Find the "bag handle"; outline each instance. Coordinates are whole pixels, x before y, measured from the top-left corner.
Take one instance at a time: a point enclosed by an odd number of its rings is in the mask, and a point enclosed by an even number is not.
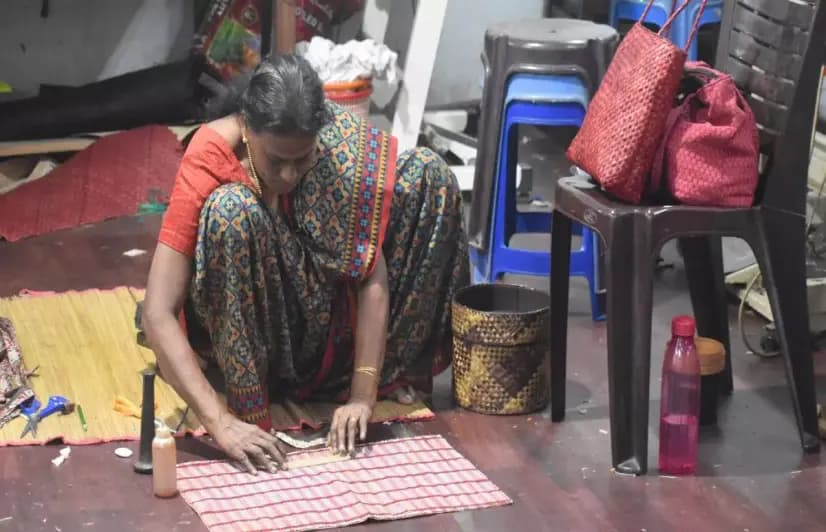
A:
[[[694,0],[685,0],[675,9],[673,8],[677,0],[672,1],[672,11],[670,16],[659,30],[658,35],[667,36],[673,23],[676,19],[689,5]],[[702,0],[693,24],[692,29],[686,42],[683,48],[684,51],[687,52],[699,29],[701,19],[706,7],[708,0]],[[653,6],[655,0],[649,0],[639,22],[644,22],[650,10]]]

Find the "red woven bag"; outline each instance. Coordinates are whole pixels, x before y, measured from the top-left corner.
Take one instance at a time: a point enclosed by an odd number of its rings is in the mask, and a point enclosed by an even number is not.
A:
[[[687,63],[685,72],[688,84],[700,87],[685,97],[682,103],[671,111],[668,116],[662,142],[655,159],[651,175],[652,188],[657,189],[664,174],[671,196],[682,203],[690,205],[729,207],[751,207],[759,177],[759,134],[754,115],[745,97],[741,94],[731,76],[715,70],[705,63]]]
[[[568,158],[599,182],[603,189],[622,200],[638,204],[646,188],[647,178],[681,79],[687,49],[696,34],[700,18],[708,0],[702,1],[692,30],[684,49],[678,48],[664,36],[676,18],[688,5],[691,0],[684,0],[656,34],[637,22],[622,41],[599,87],[590,104],[581,128],[567,151]],[[654,2],[649,0],[641,20],[645,19]]]

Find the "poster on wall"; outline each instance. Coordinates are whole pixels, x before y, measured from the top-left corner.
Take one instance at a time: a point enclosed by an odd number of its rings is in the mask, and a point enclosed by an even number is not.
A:
[[[283,0],[211,0],[195,37],[194,52],[204,57],[210,69],[224,81],[255,67],[261,61],[261,47],[263,2],[268,1],[278,2]],[[295,7],[296,41],[308,41],[315,36],[329,36],[331,25],[346,19],[364,7],[364,0],[285,0]],[[279,10],[273,9],[274,16]],[[272,27],[276,27],[274,19]]]
[[[261,61],[261,34],[262,30],[261,15],[262,0],[211,0],[200,27],[195,36],[194,51],[205,58],[208,65],[214,74],[225,80],[252,69]]]

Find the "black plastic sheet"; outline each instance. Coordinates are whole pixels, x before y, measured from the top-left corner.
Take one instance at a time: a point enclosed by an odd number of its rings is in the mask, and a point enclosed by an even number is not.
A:
[[[57,138],[83,133],[129,129],[149,124],[164,123],[181,123],[200,118],[207,91],[197,82],[203,71],[201,60],[194,58],[183,61],[157,66],[78,87],[42,86],[39,97],[0,104],[0,141]]]

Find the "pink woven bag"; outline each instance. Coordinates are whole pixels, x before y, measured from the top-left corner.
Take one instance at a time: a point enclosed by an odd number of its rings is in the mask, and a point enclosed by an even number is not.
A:
[[[685,73],[686,81],[700,87],[685,97],[681,104],[671,111],[666,121],[666,129],[651,172],[651,188],[658,189],[664,175],[671,197],[686,205],[744,208],[752,206],[759,177],[759,137],[755,118],[747,102],[730,76],[715,70],[705,63],[687,63]]]
[[[589,174],[609,193],[625,201],[637,204],[641,201],[666,121],[678,90],[686,58],[686,51],[696,34],[707,0],[702,0],[695,19],[693,28],[683,49],[676,46],[666,38],[671,25],[691,1],[684,0],[656,34],[637,22],[622,41],[601,83],[590,104],[581,128],[567,151],[567,158]],[[640,20],[645,19],[654,2],[649,0]]]

